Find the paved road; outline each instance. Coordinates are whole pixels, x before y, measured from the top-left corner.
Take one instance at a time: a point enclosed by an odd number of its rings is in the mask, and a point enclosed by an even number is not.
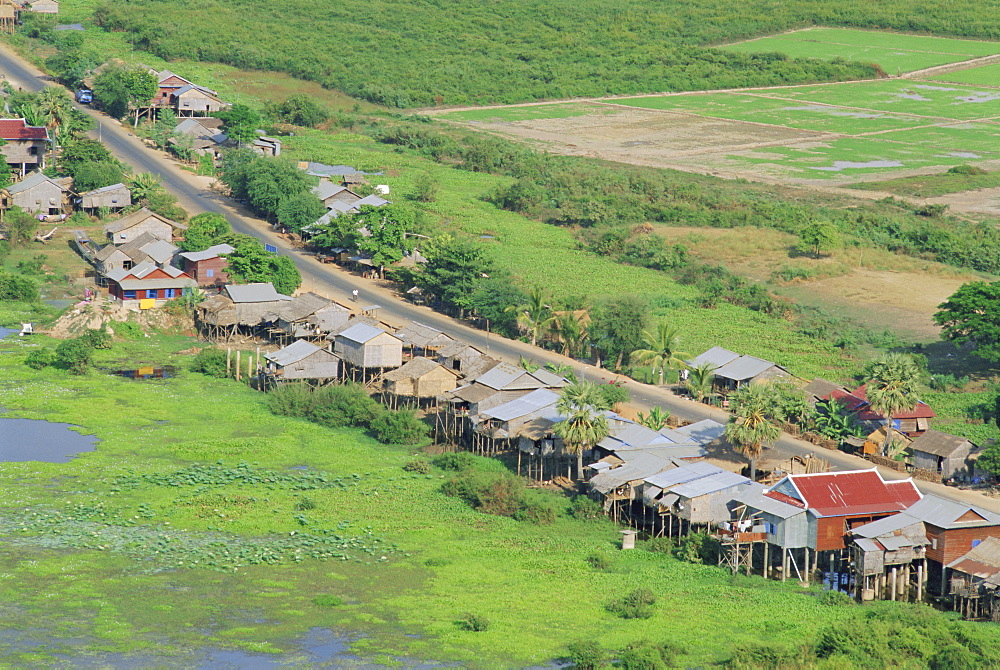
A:
[[[303,278],[303,287],[345,300],[355,288],[359,290],[362,302],[381,304],[380,318],[393,325],[416,321],[440,329],[493,355],[515,363],[522,357],[543,364],[571,365],[580,378],[594,380],[617,378],[612,373],[518,341],[514,341],[473,328],[463,322],[441,315],[426,307],[413,305],[400,299],[392,292],[336,267],[319,263],[313,256],[293,247],[273,231],[269,225],[209,188],[213,179],[196,176],[182,169],[165,155],[146,146],[119,123],[87,107],[78,106],[100,123],[100,129],[93,135],[100,138],[114,155],[139,170],[161,175],[164,187],[177,196],[180,204],[191,213],[210,211],[225,215],[237,232],[253,235],[265,240],[293,259]],[[640,409],[662,406],[682,420],[693,421],[709,418],[724,422],[729,418],[725,412],[680,397],[664,389],[629,380],[625,383],[632,396],[631,404]],[[835,469],[871,468],[870,462],[856,457],[819,448],[807,442],[783,435],[770,451],[783,457],[813,455],[829,460]],[[36,91],[51,83],[47,77],[4,47],[0,47],[0,70],[17,86]],[[1000,512],[1000,500],[932,484],[920,482],[919,487],[926,492],[936,492],[973,501]],[[885,478],[900,479],[902,474],[882,468]]]

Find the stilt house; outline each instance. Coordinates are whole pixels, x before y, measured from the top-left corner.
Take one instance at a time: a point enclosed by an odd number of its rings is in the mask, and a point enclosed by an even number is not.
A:
[[[6,142],[0,149],[7,163],[23,177],[32,170],[45,168],[45,156],[49,148],[50,137],[47,128],[43,126],[29,126],[24,119],[0,119],[0,138]]]
[[[395,336],[403,342],[404,351],[412,356],[434,356],[439,348],[455,342],[453,338],[439,330],[416,322],[411,322],[395,332]]]
[[[105,208],[109,210],[120,210],[132,205],[130,190],[123,184],[119,183],[82,193],[76,198],[76,204],[81,209],[92,212]]]
[[[263,356],[268,362],[266,373],[278,380],[317,380],[336,379],[339,375],[339,359],[332,353],[305,340],[299,340],[277,351]]]
[[[385,391],[393,395],[420,398],[435,398],[455,389],[457,385],[457,374],[430,359],[418,356],[412,359],[397,369],[384,374]]]
[[[335,335],[335,351],[345,363],[357,368],[391,369],[402,366],[402,342],[393,335],[378,327],[362,323],[357,323]]]

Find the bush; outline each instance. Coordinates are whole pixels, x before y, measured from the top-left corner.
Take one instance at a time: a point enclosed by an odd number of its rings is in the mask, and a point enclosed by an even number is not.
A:
[[[375,436],[381,442],[387,444],[417,444],[426,438],[429,428],[425,423],[418,419],[412,410],[384,410],[379,412],[370,420],[369,425]]]
[[[488,630],[491,624],[490,620],[482,616],[469,613],[465,615],[458,623],[459,627],[464,630],[472,632],[482,632]]]
[[[673,555],[676,548],[676,544],[672,538],[660,537],[654,537],[648,541],[646,548],[648,552],[661,553],[669,555]]]
[[[579,520],[594,521],[604,519],[605,515],[601,504],[585,495],[578,495],[572,499],[569,509],[569,515],[574,518]]]
[[[607,555],[595,553],[587,557],[586,561],[594,570],[603,572],[610,571],[613,565],[612,560]]]
[[[677,559],[692,563],[700,563],[708,565],[717,565],[721,548],[719,542],[708,533],[692,533],[680,540],[674,554]]]
[[[2,271],[0,271],[0,300],[34,302],[40,299],[38,284],[30,278],[18,274]]]
[[[959,643],[952,643],[942,648],[932,656],[929,665],[930,670],[975,670],[983,666],[982,659]]]
[[[403,467],[404,471],[411,472],[422,475],[426,475],[430,473],[431,469],[431,463],[425,459],[420,458],[416,458],[406,463]]]
[[[983,175],[987,174],[987,171],[976,166],[966,165],[958,165],[947,170],[947,174],[966,175]]]
[[[112,349],[112,336],[103,325],[101,329],[88,329],[80,338],[84,340],[94,349]]]
[[[439,455],[432,459],[432,464],[437,468],[448,471],[462,471],[471,469],[476,466],[476,459],[474,455],[468,452],[452,452]]]
[[[738,645],[734,649],[727,667],[768,670],[778,670],[784,668],[795,668],[804,665],[801,651],[773,644],[752,642]]]
[[[533,523],[537,525],[547,525],[553,523],[556,517],[556,512],[552,504],[546,501],[536,500],[522,500],[520,509],[515,512],[514,518],[519,521],[525,521]]]
[[[55,365],[67,370],[73,374],[85,374],[92,362],[93,356],[93,348],[86,337],[81,337],[62,342],[55,349]]]
[[[297,511],[307,511],[315,509],[317,506],[315,502],[310,498],[306,496],[303,496],[295,503],[294,508]]]
[[[338,607],[343,605],[344,603],[343,599],[337,596],[328,594],[314,597],[312,600],[313,604],[322,607]]]
[[[145,334],[137,323],[130,321],[116,322],[113,328],[116,335],[125,339],[136,340],[144,338]]]
[[[850,606],[856,604],[853,598],[852,598],[846,593],[833,590],[826,590],[819,597],[820,602],[824,605],[831,606]]]
[[[576,670],[597,670],[603,666],[607,655],[604,649],[596,641],[590,640],[585,640],[569,644],[568,647],[568,657],[572,664],[572,667]]]
[[[606,606],[607,611],[626,619],[649,618],[653,615],[653,606],[657,599],[650,589],[642,588],[633,590],[624,597],[612,600]]]
[[[56,358],[53,348],[45,347],[47,348],[37,349],[29,353],[25,359],[25,364],[32,369],[39,370],[55,364]]]
[[[214,377],[225,378],[227,375],[227,364],[226,366],[227,353],[218,348],[208,347],[199,351],[191,362],[190,369],[195,372],[199,372]]]

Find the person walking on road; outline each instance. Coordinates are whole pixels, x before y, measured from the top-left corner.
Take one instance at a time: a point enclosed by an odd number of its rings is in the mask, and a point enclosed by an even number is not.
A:
[[[352,292],[352,301],[357,302],[358,300],[359,295],[359,291],[355,288]]]

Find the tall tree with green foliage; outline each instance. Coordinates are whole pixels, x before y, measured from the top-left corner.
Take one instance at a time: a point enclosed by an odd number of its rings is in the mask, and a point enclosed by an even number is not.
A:
[[[577,456],[577,478],[583,480],[583,452],[591,448],[609,434],[609,427],[604,412],[609,409],[604,396],[593,382],[579,382],[565,387],[561,390],[557,410],[564,419],[553,426],[554,432],[562,438],[568,450]]]
[[[473,307],[472,297],[480,283],[492,273],[492,266],[481,246],[466,241],[449,238],[428,247],[425,251],[428,260],[422,271],[413,276],[415,284],[427,293],[436,297],[447,306],[459,310],[461,315]]]
[[[120,119],[126,116],[131,109],[147,105],[157,93],[158,87],[156,77],[146,67],[138,65],[111,64],[95,77],[93,87],[95,99],[102,108],[116,118]]]
[[[562,347],[562,354],[571,357],[577,354],[587,339],[587,326],[583,317],[571,309],[561,314],[556,315],[551,327],[553,333],[558,342]]]
[[[760,457],[764,448],[768,447],[780,437],[781,430],[771,419],[772,404],[769,386],[765,384],[746,384],[730,396],[735,406],[734,414],[725,427],[725,438],[750,461],[750,480],[756,480],[756,462]]]
[[[247,236],[240,236],[231,243],[235,251],[224,256],[228,262],[227,271],[232,278],[240,282],[270,282],[279,293],[290,295],[301,285],[301,275],[290,258],[266,251],[258,239]]]
[[[369,233],[360,235],[357,239],[357,245],[360,250],[370,254],[373,264],[380,269],[380,274],[384,274],[384,267],[402,259],[404,254],[414,248],[405,235],[413,230],[415,219],[414,212],[405,206],[393,204],[380,207],[363,206],[355,218],[358,229]]]
[[[277,221],[279,225],[297,233],[307,226],[316,222],[327,210],[314,194],[306,191],[286,197],[280,200],[276,212]]]
[[[620,370],[630,353],[643,347],[643,333],[648,314],[648,306],[639,298],[632,296],[622,296],[603,305],[596,309],[590,330],[592,342],[608,356],[616,357],[614,366],[615,370]]]
[[[934,314],[934,321],[942,327],[941,338],[960,344],[970,342],[974,344],[976,354],[990,361],[1000,361],[1000,281],[992,282],[976,281],[964,284],[943,303],[938,306],[940,310]]]
[[[20,247],[27,246],[33,239],[38,230],[39,222],[29,213],[25,212],[17,206],[13,206],[6,212],[3,220],[0,224],[6,238],[12,247]]]
[[[531,345],[535,346],[538,340],[554,323],[556,318],[552,313],[547,293],[541,287],[534,287],[529,291],[527,300],[522,304],[509,306],[508,310],[517,315],[517,322],[519,329],[529,335]]]
[[[802,246],[812,251],[815,258],[820,258],[822,252],[829,251],[840,245],[840,235],[836,225],[829,221],[822,220],[812,222],[805,226],[799,234],[800,242]]]
[[[690,354],[679,351],[680,339],[677,329],[672,327],[665,321],[660,321],[654,330],[643,330],[642,335],[645,347],[633,351],[630,358],[633,363],[641,365],[646,364],[651,365],[653,375],[659,372],[659,385],[663,384],[665,370],[682,368],[686,366],[685,360]]]
[[[91,162],[75,165],[73,173],[73,187],[78,192],[83,192],[125,182],[126,178],[121,165],[118,161],[109,161],[107,162]]]
[[[211,212],[204,212],[191,218],[183,240],[179,242],[180,248],[186,252],[202,251],[223,241],[233,233],[230,223],[223,215]]]
[[[223,121],[223,130],[228,137],[236,141],[239,146],[251,143],[258,137],[257,130],[263,123],[261,116],[256,110],[242,103],[236,103],[227,109],[219,112],[218,117]]]
[[[912,357],[897,353],[888,353],[873,359],[866,368],[866,381],[865,390],[870,409],[886,419],[886,433],[883,445],[883,455],[888,453],[892,441],[893,415],[914,409],[919,401],[918,397],[920,372]]]
[[[697,402],[703,402],[705,398],[711,395],[713,391],[714,372],[718,367],[711,363],[703,363],[689,368],[689,374],[688,378],[685,382],[685,387]]]

